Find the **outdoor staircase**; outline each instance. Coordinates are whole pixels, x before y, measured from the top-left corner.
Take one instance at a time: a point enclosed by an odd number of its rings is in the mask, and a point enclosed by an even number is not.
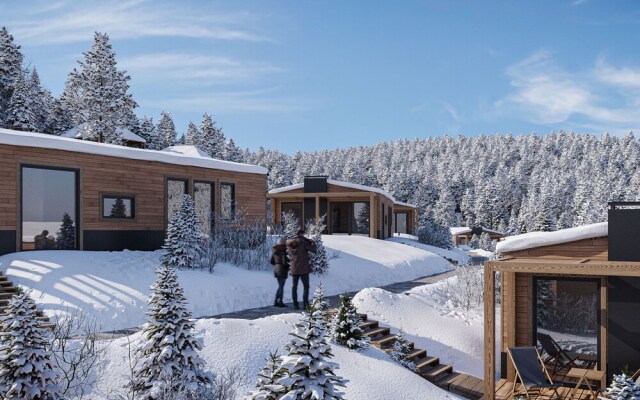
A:
[[[3,314],[8,307],[9,302],[14,295],[18,292],[19,288],[15,287],[11,281],[0,271],[0,314]],[[36,310],[37,317],[37,321],[39,321],[41,327],[52,329],[54,328],[55,324],[51,323],[48,317],[47,318],[41,310]]]
[[[453,366],[441,363],[439,358],[435,356],[427,354],[427,350],[415,348],[414,343],[408,342],[409,346],[412,350],[410,357],[414,362],[416,366],[416,373],[427,380],[443,389],[468,399],[477,400],[483,396],[483,381],[476,377],[467,374],[455,372]],[[390,354],[396,336],[391,331],[389,327],[382,327],[378,321],[369,319],[366,314],[359,314],[363,322],[360,325],[364,332],[364,335],[370,338],[372,345]]]

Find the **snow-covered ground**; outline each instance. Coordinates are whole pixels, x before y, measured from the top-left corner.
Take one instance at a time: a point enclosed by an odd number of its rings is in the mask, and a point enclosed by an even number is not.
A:
[[[80,308],[95,318],[103,331],[135,327],[144,322],[149,286],[153,283],[161,252],[131,252],[32,251],[11,254],[0,257],[0,270],[19,286],[32,291],[32,296],[48,316],[72,308]],[[413,279],[450,270],[453,266],[441,257],[425,250],[397,243],[356,236],[328,236],[322,237],[329,252],[337,252],[338,258],[331,260],[329,273],[321,278],[311,276],[311,291],[322,280],[327,294],[336,294]],[[213,274],[202,271],[179,271],[179,277],[194,316],[207,316],[273,304],[276,285],[272,272],[249,271],[225,264],[218,264]],[[285,302],[291,301],[288,281]]]
[[[456,371],[465,372],[478,377],[483,377],[483,355],[484,333],[483,310],[481,305],[466,311],[452,305],[446,295],[447,287],[458,278],[454,276],[431,285],[420,286],[401,294],[394,294],[378,288],[364,289],[354,297],[354,303],[359,312],[367,313],[371,318],[393,328],[393,332],[402,329],[406,332],[407,338],[415,343],[418,348],[426,349],[429,355],[440,357],[442,363],[453,365]],[[496,347],[500,348],[500,336],[497,335]],[[500,316],[499,309],[495,313]],[[498,320],[496,326],[501,326]]]
[[[442,257],[455,261],[460,265],[462,265],[469,261],[470,257],[462,250],[455,247],[449,250],[424,244],[419,242],[416,237],[411,235],[402,234],[386,239],[389,241],[400,243],[418,248],[440,255]]]
[[[265,364],[264,360],[271,351],[278,350],[282,354],[284,345],[288,343],[293,325],[299,318],[299,314],[287,314],[250,321],[246,320],[226,319],[217,320],[213,319],[200,320],[196,322],[196,334],[204,339],[204,348],[201,354],[206,361],[209,369],[215,372],[224,371],[229,368],[236,368],[246,373],[245,381],[239,393],[239,398],[253,388],[258,371]],[[334,361],[340,365],[337,374],[349,380],[345,389],[346,398],[355,400],[364,399],[378,400],[399,399],[408,400],[428,399],[433,400],[459,398],[438,388],[417,375],[393,362],[385,353],[375,348],[371,348],[361,352],[351,351],[333,344]],[[109,345],[106,360],[98,371],[99,380],[88,397],[96,400],[110,398],[123,393],[121,388],[126,383],[129,369],[129,340],[134,348],[138,344],[139,334],[135,334],[127,338],[119,338]]]

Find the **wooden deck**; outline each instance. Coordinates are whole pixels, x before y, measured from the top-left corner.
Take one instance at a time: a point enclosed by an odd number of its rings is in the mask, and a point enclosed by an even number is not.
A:
[[[571,387],[561,387],[558,391],[562,399],[571,400],[594,400],[589,390],[581,389],[574,389]],[[500,379],[496,384],[496,393],[495,400],[512,400],[511,394],[513,385],[513,383],[509,382],[505,379]],[[551,397],[541,396],[542,399],[548,399]],[[546,391],[545,394],[549,394]]]

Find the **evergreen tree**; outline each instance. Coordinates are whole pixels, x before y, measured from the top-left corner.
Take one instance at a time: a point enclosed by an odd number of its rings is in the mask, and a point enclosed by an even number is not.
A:
[[[266,366],[259,372],[255,390],[249,393],[250,394],[243,399],[245,400],[278,400],[284,391],[285,387],[277,382],[282,378],[282,373],[280,356],[275,352],[268,355]]]
[[[608,399],[619,400],[633,400],[640,399],[640,386],[628,376],[624,374],[618,375],[614,374],[613,379],[610,385],[606,390],[605,393]]]
[[[46,128],[48,124],[48,119],[52,111],[52,108],[54,104],[54,99],[50,92],[42,88],[36,68],[33,68],[30,75],[27,83],[29,95],[32,102],[32,111],[35,117],[36,125],[36,132],[47,133]]]
[[[60,228],[57,233],[56,242],[58,249],[65,250],[72,250],[76,249],[76,227],[74,226],[74,222],[71,218],[68,213],[65,212],[63,216],[62,223]]]
[[[39,326],[36,304],[26,291],[15,296],[10,300],[7,311],[0,317],[0,394],[3,399],[52,400],[60,398],[60,387],[56,385],[57,374],[51,360],[52,356],[49,345],[50,341],[48,328]]]
[[[314,291],[313,297],[310,306],[310,310],[317,311],[320,317],[320,321],[324,329],[326,330],[328,329],[327,312],[329,308],[329,304],[326,299],[324,287],[321,281]]]
[[[480,240],[480,239],[477,234],[473,234],[471,239],[468,244],[468,246],[472,249],[479,249],[481,245]]]
[[[112,217],[119,218],[125,218],[127,215],[127,208],[122,198],[117,198],[116,202],[114,203],[110,212],[110,216]]]
[[[188,145],[196,145],[196,141],[199,135],[198,129],[194,123],[190,121],[188,127],[187,131],[184,137],[185,137],[185,144]]]
[[[146,148],[154,150],[161,150],[156,146],[157,142],[157,134],[154,123],[152,118],[144,116],[142,120],[140,127],[140,135],[146,142]]]
[[[369,343],[369,338],[364,335],[361,327],[362,321],[350,297],[346,294],[340,296],[340,303],[336,313],[331,322],[330,331],[330,339],[334,342],[351,349],[359,349],[368,347]]]
[[[233,162],[243,162],[243,158],[240,150],[235,144],[235,143],[231,137],[225,144],[225,150],[222,159]]]
[[[205,113],[201,122],[199,131],[201,132],[196,141],[197,146],[209,154],[212,158],[223,159],[225,147],[225,139],[224,134],[221,128],[217,127],[210,114]]]
[[[0,126],[6,126],[5,118],[9,103],[12,98],[16,80],[24,78],[24,73],[22,67],[24,57],[20,50],[20,46],[14,43],[14,38],[8,32],[5,26],[0,29]]]
[[[159,122],[156,128],[157,134],[156,140],[153,145],[153,148],[159,150],[172,146],[176,144],[176,137],[177,133],[176,130],[175,125],[169,113],[165,111],[163,111]]]
[[[130,76],[124,71],[118,70],[114,52],[110,43],[108,35],[96,32],[91,50],[84,53],[84,60],[79,62],[80,66],[79,70],[74,69],[69,75],[69,81],[66,90],[72,92],[60,98],[65,101],[69,101],[68,108],[72,113],[74,125],[86,124],[83,139],[115,144],[122,144],[122,138],[117,129],[119,127],[126,127],[129,118],[137,105],[130,94],[128,93]]]
[[[326,226],[324,222],[327,215],[323,215],[318,221],[312,220],[307,223],[307,234],[311,236],[311,239],[316,246],[316,253],[310,253],[311,272],[315,275],[323,275],[328,272],[329,266],[327,253],[322,240],[322,233]]]
[[[72,128],[72,125],[69,112],[64,107],[61,101],[58,99],[53,98],[49,112],[46,118],[46,121],[44,129],[44,133],[59,135],[67,131]]]
[[[453,243],[449,229],[447,227],[436,222],[428,215],[423,215],[416,233],[419,241],[422,243],[429,245],[446,249],[450,249],[453,247]]]
[[[9,129],[34,132],[38,130],[38,119],[34,112],[34,102],[29,89],[29,84],[25,80],[24,75],[19,75],[15,81],[11,97],[5,115],[4,126]]]
[[[136,395],[136,399],[145,400],[153,400],[163,397],[163,394],[172,392],[196,394],[204,387],[211,386],[212,375],[204,371],[205,361],[197,354],[203,347],[201,340],[195,338],[193,334],[194,324],[191,320],[191,314],[187,308],[183,290],[179,285],[176,272],[172,267],[165,265],[157,269],[157,280],[151,288],[153,292],[149,302],[147,314],[147,322],[143,328],[142,335],[145,342],[136,352],[138,362],[133,372],[131,387]]]
[[[490,236],[487,232],[482,232],[480,236],[479,243],[480,248],[487,251],[492,252],[496,249],[494,249],[493,241]]]
[[[196,268],[199,263],[202,250],[202,235],[195,211],[194,203],[190,195],[184,193],[180,209],[171,216],[167,230],[167,236],[163,247],[166,251],[161,258],[162,264],[177,268]]]
[[[292,211],[288,211],[290,212],[283,213],[281,218],[282,232],[282,238],[286,240],[292,238],[296,236],[297,232],[300,228],[300,223],[298,219]]]
[[[292,338],[287,347],[287,354],[282,357],[281,367],[283,376],[278,380],[278,384],[283,385],[285,394],[281,396],[279,400],[288,400],[321,399],[326,400],[343,399],[343,393],[338,390],[339,386],[343,386],[347,383],[334,372],[339,366],[335,363],[328,360],[333,357],[330,346],[326,341],[325,332],[320,322],[321,318],[319,311],[314,311],[310,314],[305,312],[290,334]]]
[[[390,357],[399,364],[413,371],[417,370],[414,362],[408,357],[412,350],[408,342],[405,337],[404,331],[400,330],[396,335],[396,339],[393,344],[392,348],[392,352],[390,353]]]

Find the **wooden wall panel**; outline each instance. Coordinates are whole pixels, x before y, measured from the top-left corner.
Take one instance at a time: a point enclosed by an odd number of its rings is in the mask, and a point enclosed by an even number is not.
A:
[[[585,259],[598,260],[603,261],[608,260],[608,237],[600,237],[598,238],[586,239],[572,242],[553,245],[511,252],[503,253],[505,257],[530,258],[557,259],[576,259],[580,260]]]

